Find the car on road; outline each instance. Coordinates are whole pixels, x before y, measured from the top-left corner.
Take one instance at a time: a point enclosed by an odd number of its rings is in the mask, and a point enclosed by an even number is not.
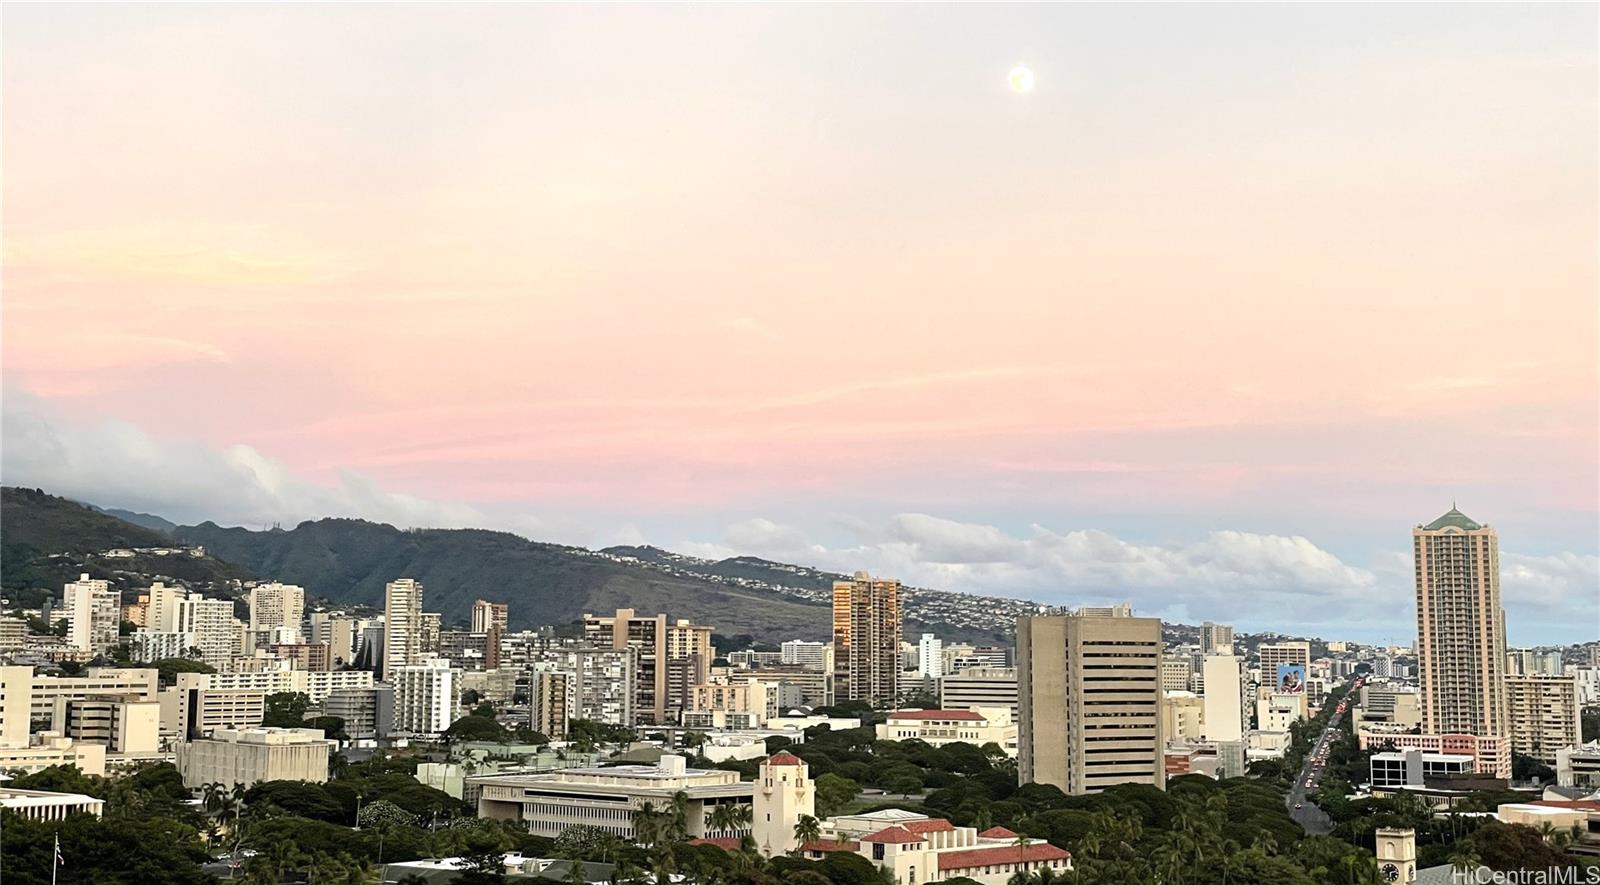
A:
[[[1295,809],[1302,809],[1304,804],[1300,802],[1296,802],[1294,806]]]

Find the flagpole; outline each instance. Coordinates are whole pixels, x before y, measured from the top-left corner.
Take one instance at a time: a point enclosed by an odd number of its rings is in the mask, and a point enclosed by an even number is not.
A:
[[[54,842],[54,853],[52,863],[52,876],[51,881],[52,885],[56,885],[58,869],[61,863],[61,856],[59,848],[59,833],[57,833]]]

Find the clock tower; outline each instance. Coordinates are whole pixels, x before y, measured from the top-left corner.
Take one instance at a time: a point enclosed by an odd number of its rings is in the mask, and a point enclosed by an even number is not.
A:
[[[1411,829],[1380,828],[1375,831],[1377,868],[1383,883],[1413,883],[1416,879],[1416,863],[1415,832]]]

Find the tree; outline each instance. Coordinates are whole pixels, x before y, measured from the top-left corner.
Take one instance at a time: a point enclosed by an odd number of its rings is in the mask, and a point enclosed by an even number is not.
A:
[[[277,692],[265,697],[265,712],[262,723],[264,727],[297,728],[305,727],[305,716],[311,705],[310,697],[302,692]]]
[[[825,819],[836,816],[842,812],[844,808],[854,801],[860,792],[860,786],[854,781],[832,773],[820,775],[815,782],[815,805],[818,816]]]
[[[501,742],[506,738],[506,730],[491,717],[487,718],[476,714],[471,714],[455,721],[444,732],[445,737],[453,741],[478,741]]]
[[[820,823],[816,817],[809,815],[801,814],[794,828],[794,836],[797,842],[796,853],[806,844],[821,840],[821,830]]]
[[[154,665],[158,672],[158,678],[161,685],[170,686],[175,684],[177,673],[216,673],[215,668],[200,661],[183,658],[167,658],[159,661]]]

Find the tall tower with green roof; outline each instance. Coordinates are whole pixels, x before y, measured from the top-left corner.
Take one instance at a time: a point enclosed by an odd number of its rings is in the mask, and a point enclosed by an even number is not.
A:
[[[1508,729],[1504,673],[1505,661],[1505,619],[1501,601],[1497,534],[1493,528],[1479,523],[1453,508],[1432,522],[1413,528],[1414,565],[1424,733],[1434,735],[1467,734],[1479,737],[1507,737]]]

